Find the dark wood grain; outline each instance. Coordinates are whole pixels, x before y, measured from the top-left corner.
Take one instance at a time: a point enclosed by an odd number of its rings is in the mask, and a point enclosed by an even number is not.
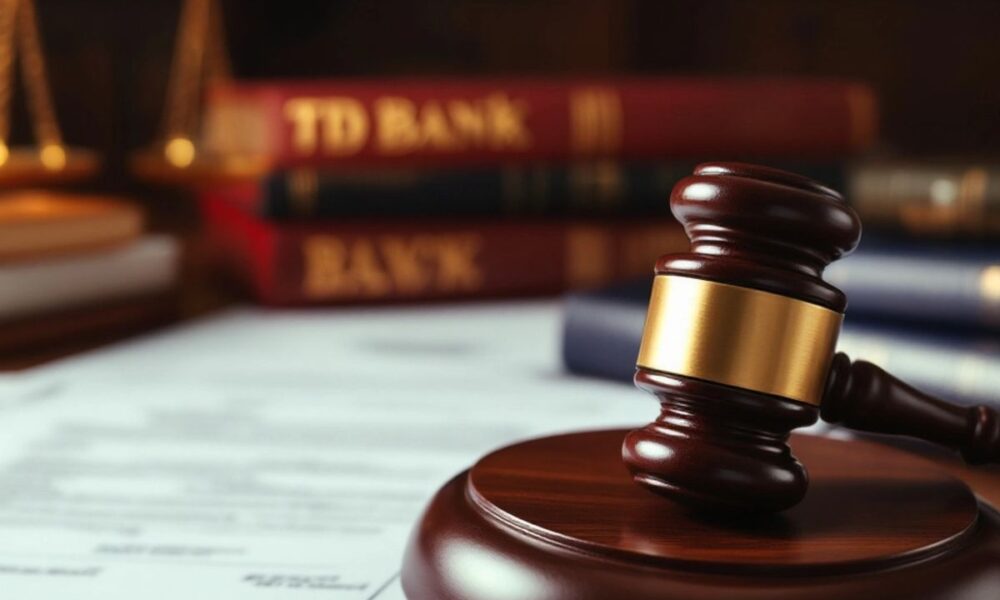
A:
[[[807,178],[768,167],[738,163],[703,163],[695,169],[694,174],[679,181],[673,189],[670,200],[671,211],[684,227],[691,241],[691,252],[664,256],[656,264],[656,273],[692,277],[762,290],[807,301],[841,312],[847,304],[841,291],[822,280],[822,272],[826,265],[853,250],[860,240],[861,226],[859,218],[838,193]]]
[[[996,514],[989,507],[978,507],[969,489],[922,459],[878,444],[793,436],[792,446],[812,467],[813,484],[802,503],[780,515],[715,518],[664,500],[633,484],[615,455],[625,431],[603,431],[543,438],[498,450],[446,485],[433,500],[411,537],[403,568],[403,587],[410,600],[479,600],[507,598],[555,599],[770,598],[930,598],[983,597],[1000,573],[1000,530]]]
[[[1000,461],[1000,416],[995,409],[984,405],[966,406],[954,405],[919,391],[892,376],[874,364],[864,361],[851,362],[847,355],[839,352],[834,358],[826,391],[821,407],[821,416],[826,421],[869,432],[911,436],[934,442],[960,451],[965,460],[972,464]]]
[[[673,188],[669,206],[691,240],[690,252],[663,256],[656,265],[656,274],[698,278],[776,293],[843,312],[847,302],[842,292],[821,279],[824,266],[853,250],[861,237],[860,219],[837,192],[796,174],[757,165],[737,163],[703,163]],[[808,484],[806,470],[785,444],[791,430],[814,423],[819,415],[819,408],[784,398],[638,367],[636,384],[658,398],[661,412],[653,423],[628,434],[621,453],[636,482],[652,491],[691,506],[723,512],[781,511],[801,501]]]
[[[814,424],[820,411],[816,406],[701,380],[638,368],[635,378],[636,385],[654,395],[660,401],[660,412],[655,421],[626,435],[621,452],[622,458],[637,483],[661,495],[697,508],[722,512],[780,511],[798,503],[806,492],[808,481],[806,469],[785,444],[792,429]]]
[[[841,354],[832,363],[821,408],[768,394],[639,367],[635,379],[638,386],[654,394],[661,406],[656,420],[626,436],[621,455],[636,482],[650,490],[691,506],[723,512],[783,511],[801,501],[808,484],[807,471],[785,444],[791,430],[814,423],[818,417],[866,431],[917,437],[959,449],[969,462],[1000,461],[1000,414],[987,407],[958,407],[923,394],[867,362],[852,363]],[[842,292],[821,279],[826,265],[852,251],[860,239],[861,221],[838,193],[806,178],[767,167],[737,163],[703,163],[673,188],[669,205],[691,240],[690,252],[660,257],[655,273],[702,279],[779,294],[843,312],[847,302]],[[723,356],[732,349],[719,347]]]
[[[863,442],[852,444],[823,438],[796,438],[796,451],[812,466],[813,484],[804,501],[780,516],[717,517],[692,511],[635,488],[614,455],[624,432],[606,431],[544,438],[501,449],[481,459],[469,472],[468,491],[475,505],[495,518],[547,539],[583,550],[699,570],[791,572],[803,568],[810,572],[866,570],[915,561],[956,546],[970,532],[978,514],[976,500],[963,484],[904,454],[891,451],[875,452]]]

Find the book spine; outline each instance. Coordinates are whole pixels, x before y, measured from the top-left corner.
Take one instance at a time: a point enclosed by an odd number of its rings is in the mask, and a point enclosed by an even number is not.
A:
[[[668,213],[667,202],[673,183],[691,172],[692,164],[659,165],[645,164],[623,166],[609,162],[559,166],[509,166],[489,168],[435,170],[377,170],[366,172],[335,172],[300,169],[275,173],[263,180],[254,212],[268,218],[290,219],[357,216],[426,216],[559,215],[588,216],[616,214],[651,215]]]
[[[630,297],[624,299],[604,292],[571,294],[567,296],[565,303],[562,344],[562,356],[565,367],[572,373],[626,382],[631,382],[635,373],[638,354],[646,317],[647,307],[642,301],[648,300],[651,286],[648,280],[635,284]]]
[[[673,219],[603,222],[453,220],[420,222],[410,221],[347,220],[296,226],[284,226],[248,215],[237,206],[210,196],[202,199],[208,228],[233,251],[236,261],[242,264],[258,299],[266,304],[287,305],[332,304],[358,302],[441,299],[545,294],[576,288],[596,286],[647,272],[659,254],[687,247],[687,238]]]
[[[1000,260],[969,256],[962,257],[914,252],[862,251],[828,267],[825,276],[828,281],[845,292],[849,299],[849,313],[862,316],[901,319],[923,324],[942,323],[970,327],[1000,328]]]
[[[849,198],[866,225],[874,228],[905,233],[916,237],[963,238],[990,238],[1000,235],[1000,169],[983,165],[915,164],[871,164],[858,166],[851,170],[848,179]]]
[[[869,326],[863,323],[853,323],[849,321],[842,330],[837,349],[847,352],[853,360],[863,359],[877,364],[892,374],[917,388],[963,404],[985,403],[994,406],[1000,406],[1000,344],[996,339],[985,336],[974,336],[963,338],[914,333],[904,329]]]
[[[667,200],[675,183],[692,172],[697,164],[688,162],[652,163],[623,163],[603,161],[563,165],[541,164],[462,169],[419,169],[323,170],[304,168],[273,172],[258,183],[223,186],[223,194],[261,217],[278,220],[366,216],[421,216],[551,215],[585,217],[604,216],[644,216],[668,214]],[[842,181],[842,169],[836,164],[796,164],[793,172],[804,173],[838,190]]]
[[[710,154],[801,157],[839,157],[867,148],[875,136],[876,109],[872,91],[860,84],[812,81],[720,81],[684,80],[566,81],[358,81],[298,83],[221,84],[210,90],[206,104],[204,148],[220,154],[266,155],[278,166],[304,166],[413,164],[460,165],[514,161],[623,158],[629,159],[696,158]]]

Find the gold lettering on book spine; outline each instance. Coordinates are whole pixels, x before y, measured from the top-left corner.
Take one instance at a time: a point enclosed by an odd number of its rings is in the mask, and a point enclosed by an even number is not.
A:
[[[526,122],[528,112],[527,103],[512,99],[501,93],[496,93],[487,96],[484,102],[485,110],[489,119],[491,135],[489,141],[492,149],[515,149],[522,150],[532,147],[532,138]]]
[[[330,156],[351,156],[370,145],[379,153],[386,155],[403,155],[419,151],[458,152],[473,149],[488,149],[496,151],[523,150],[531,147],[534,140],[528,127],[528,104],[497,91],[478,99],[442,101],[433,99],[419,102],[401,96],[382,96],[373,100],[370,110],[359,100],[347,97],[308,98],[300,97],[290,99],[283,105],[283,114],[290,127],[289,144],[293,153],[302,156],[311,156],[317,153]]]
[[[606,155],[614,153],[621,149],[624,124],[624,115],[620,97],[616,91],[610,88],[582,88],[569,92],[570,143],[572,151],[579,155]]]
[[[284,106],[284,115],[291,123],[291,145],[293,152],[299,155],[311,155],[321,148],[324,154],[336,156],[345,156],[355,154],[363,147],[367,140],[369,125],[368,117],[363,105],[355,99],[344,97],[331,97],[327,98],[296,98],[288,100]]]
[[[303,294],[313,300],[332,299],[377,298],[423,294],[462,293],[474,292],[483,286],[483,271],[479,260],[483,242],[481,235],[474,233],[448,233],[450,234],[388,235],[354,238],[332,235],[317,235],[306,238],[302,245],[303,269]]]
[[[416,150],[421,144],[421,135],[417,125],[417,108],[415,103],[406,98],[396,97],[385,97],[377,100],[374,105],[376,128],[376,145],[382,154],[404,154]]]
[[[621,204],[625,195],[625,177],[619,164],[607,160],[594,162],[585,162],[573,165],[568,170],[568,184],[570,188],[573,206],[577,208],[597,212],[604,212]]]
[[[448,112],[457,138],[474,147],[483,147],[488,143],[490,134],[490,127],[486,116],[473,101],[455,100],[448,103]]]
[[[293,216],[311,216],[315,214],[317,209],[319,180],[316,170],[312,169],[296,169],[288,172],[286,183],[286,192],[291,203],[288,208]]]
[[[436,100],[429,100],[419,104],[407,98],[390,96],[378,98],[373,104],[374,120],[376,125],[375,146],[382,154],[396,155],[422,151],[444,152],[486,148],[494,150],[521,150],[531,147],[532,137],[526,123],[528,110],[526,104],[498,92],[474,101],[455,100],[443,103]]]

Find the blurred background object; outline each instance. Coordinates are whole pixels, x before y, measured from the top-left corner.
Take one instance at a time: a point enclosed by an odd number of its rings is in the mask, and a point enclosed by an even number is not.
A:
[[[0,355],[10,355],[50,345],[71,344],[90,335],[106,340],[110,334],[131,332],[167,321],[176,314],[176,291],[180,246],[171,235],[144,233],[143,215],[133,202],[117,198],[59,191],[19,190],[0,194]]]
[[[99,163],[92,152],[65,146],[54,109],[46,71],[46,63],[41,44],[34,0],[5,0],[0,7],[0,183],[7,185],[80,179],[94,173]],[[26,101],[35,143],[29,146],[13,146],[9,144],[11,129],[11,100],[15,87],[15,63],[19,60]]]
[[[649,401],[631,384],[656,258],[688,248],[687,236],[668,210],[669,191],[701,161],[747,161],[798,172],[844,193],[866,222],[860,249],[826,274],[850,298],[840,349],[879,364],[917,386],[961,402],[1000,403],[1000,154],[1000,2],[806,0],[294,0],[0,0],[0,370],[23,369],[169,325],[172,331],[0,378],[4,416],[4,552],[12,557],[11,598],[34,594],[42,578],[13,571],[36,564],[58,588],[132,593],[136,587],[189,591],[310,589],[374,599],[396,584],[406,535],[432,488],[492,446],[560,429],[605,427],[648,419]],[[962,470],[984,502],[1000,498],[995,469]]]
[[[65,145],[53,103],[34,0],[5,0],[0,6],[0,187],[0,321],[0,354],[18,354],[50,344],[68,344],[91,335],[106,338],[111,332],[126,333],[163,320],[174,311],[168,292],[176,283],[177,243],[166,236],[141,236],[143,227],[142,210],[122,199],[79,194],[65,187],[95,174],[100,162],[93,152]],[[34,144],[22,145],[11,144],[12,100],[19,79],[23,83],[25,106]],[[64,186],[60,192],[19,189],[24,185]]]
[[[1000,141],[1000,54],[994,30],[1000,11],[995,2],[920,3],[886,0],[865,3],[719,0],[658,2],[649,0],[356,2],[240,2],[233,0],[93,0],[6,1],[0,24],[0,100],[9,99],[10,128],[0,128],[6,147],[63,145],[62,137],[102,154],[101,170],[61,192],[131,197],[153,231],[178,241],[131,232],[131,242],[3,263],[11,276],[55,271],[57,261],[92,260],[104,255],[154,261],[172,284],[132,288],[135,294],[167,292],[174,299],[172,315],[191,316],[238,300],[285,306],[547,295],[614,284],[648,274],[657,256],[687,246],[665,204],[670,188],[701,160],[747,160],[803,173],[845,193],[867,224],[862,247],[830,275],[852,298],[845,343],[858,331],[871,354],[919,346],[909,338],[918,331],[933,348],[968,348],[961,360],[950,354],[965,386],[995,361],[998,245],[995,145]],[[47,299],[57,288],[39,288],[35,313],[83,310],[84,303]],[[951,373],[933,385],[954,391],[959,376]],[[121,298],[128,285],[94,284]],[[33,183],[40,189],[61,184],[54,175]],[[598,340],[584,337],[579,348],[603,348]],[[14,93],[19,63],[26,93]],[[7,193],[23,184],[0,177]],[[913,370],[940,373],[917,360]],[[30,227],[21,216],[10,227]]]
[[[434,0],[417,4],[390,0],[369,5],[357,2],[304,0],[292,6],[265,2],[219,2],[233,75],[238,79],[521,75],[546,76],[639,75],[782,76],[839,77],[869,84],[880,100],[880,146],[902,156],[992,155],[1000,132],[1000,117],[995,109],[1000,88],[991,75],[1000,65],[992,25],[1000,10],[993,2],[975,0],[957,5],[886,0],[861,3],[773,0],[750,4],[734,0],[683,1],[613,0],[485,2]],[[128,156],[161,136],[182,7],[178,0],[151,0],[139,4],[122,0],[47,0],[37,7],[55,108],[66,138],[100,151],[107,161],[99,179],[102,188],[121,193],[138,192],[154,210],[153,224],[189,226],[196,221],[193,205],[176,203],[178,192],[148,185],[131,173]],[[12,133],[24,139],[30,127],[23,98],[15,95]],[[935,32],[935,43],[926,43],[929,30]]]
[[[218,0],[184,0],[178,21],[159,133],[150,145],[134,152],[130,161],[133,173],[139,178],[152,182],[183,182],[189,185],[220,179],[253,177],[265,167],[259,157],[233,153],[221,154],[209,152],[200,144],[202,121],[201,101],[205,86],[229,80],[231,75],[226,39],[225,25]]]

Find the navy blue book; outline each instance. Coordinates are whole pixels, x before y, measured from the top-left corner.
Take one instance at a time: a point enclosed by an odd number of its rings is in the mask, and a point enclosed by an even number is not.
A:
[[[1000,330],[1000,246],[949,246],[892,242],[866,239],[855,253],[829,266],[824,275],[825,279],[845,292],[849,300],[848,313],[870,319],[885,318],[909,321],[917,327],[932,324],[978,329]]]
[[[893,326],[856,317],[850,309],[837,346],[854,359],[861,358],[873,362],[918,388],[960,403],[984,403],[1000,406],[1000,335],[962,333],[930,326]],[[564,365],[574,373],[628,382],[632,380],[647,309],[651,282],[644,280],[596,291],[571,294],[566,297],[562,349]]]
[[[674,183],[692,172],[695,162],[640,162],[628,163],[599,162],[589,163],[513,165],[464,169],[376,169],[326,170],[304,169],[273,172],[258,182],[229,186],[225,196],[253,214],[270,219],[303,219],[363,216],[427,216],[560,215],[581,217],[611,215],[643,216],[668,214],[667,200]],[[832,186],[843,185],[843,168],[839,164],[795,163],[788,167]]]

